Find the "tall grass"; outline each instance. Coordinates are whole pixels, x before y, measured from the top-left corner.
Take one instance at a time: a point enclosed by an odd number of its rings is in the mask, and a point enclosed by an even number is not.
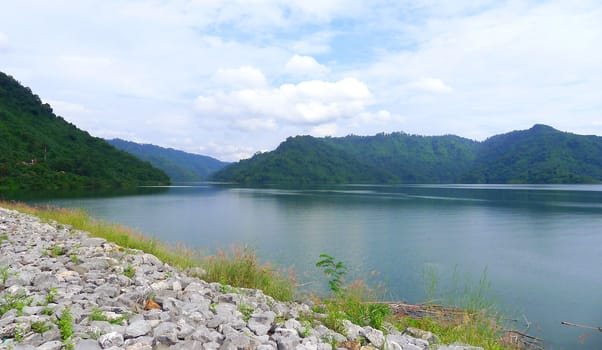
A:
[[[60,208],[49,206],[32,206],[16,202],[0,201],[0,207],[11,209],[36,216],[46,222],[55,221],[60,224],[71,226],[75,229],[89,232],[91,236],[103,238],[124,248],[135,249],[154,255],[162,261],[182,270],[199,267],[207,272],[202,278],[208,282],[217,282],[237,287],[259,289],[278,300],[287,301],[293,300],[295,293],[295,280],[291,273],[286,274],[279,271],[267,264],[261,264],[257,259],[254,251],[245,247],[232,248],[230,252],[220,251],[214,256],[207,256],[182,245],[171,245],[145,235],[128,227],[95,219],[84,210]]]
[[[493,350],[519,349],[520,348],[507,343],[504,338],[506,332],[503,327],[503,318],[499,313],[494,302],[490,297],[490,283],[487,277],[487,269],[484,270],[476,284],[468,280],[460,283],[456,269],[452,275],[452,287],[437,299],[439,278],[436,270],[424,270],[425,285],[428,302],[423,306],[428,316],[420,318],[414,317],[403,317],[397,319],[401,328],[414,327],[437,334],[443,343],[460,342]],[[437,304],[442,301],[448,307],[443,307]]]

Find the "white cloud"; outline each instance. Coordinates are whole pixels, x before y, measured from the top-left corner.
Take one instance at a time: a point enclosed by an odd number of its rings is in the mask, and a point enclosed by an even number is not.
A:
[[[330,71],[329,68],[317,62],[313,57],[309,56],[301,56],[296,54],[285,64],[285,71],[290,74],[294,76],[305,77],[319,77],[327,75]]]
[[[329,124],[321,124],[314,127],[310,129],[310,134],[317,137],[334,136],[338,133],[337,132],[338,128],[336,124],[332,123],[327,123]]]
[[[408,84],[409,87],[416,89],[434,93],[449,93],[453,91],[453,89],[447,85],[441,80],[436,78],[422,78],[412,82]]]
[[[255,153],[251,147],[247,147],[230,144],[225,144],[211,141],[206,143],[198,148],[198,152],[205,154],[211,154],[221,160],[230,161],[236,161],[236,160],[249,158]]]
[[[228,86],[226,87],[236,89],[247,88],[262,88],[267,85],[267,81],[263,73],[259,69],[249,66],[244,66],[234,69],[219,69],[215,74],[214,79],[218,84]]]
[[[295,124],[321,124],[331,122],[343,118],[353,118],[364,112],[371,103],[371,94],[367,86],[362,82],[354,78],[348,78],[333,82],[328,82],[316,80],[302,82],[297,84],[284,84],[277,88],[267,89],[246,89],[238,90],[227,93],[221,92],[211,95],[198,97],[195,103],[196,111],[202,116],[218,117],[233,120],[244,118],[269,118]]]

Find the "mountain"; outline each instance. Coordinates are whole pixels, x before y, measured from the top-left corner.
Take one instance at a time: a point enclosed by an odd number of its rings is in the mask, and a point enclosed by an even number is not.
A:
[[[559,131],[549,126],[538,124],[527,130],[516,131],[491,137],[480,144],[474,166],[468,173],[461,178],[461,182],[486,183],[593,183],[602,181],[602,137],[578,135]]]
[[[52,109],[48,104],[44,104],[29,88],[23,86],[12,77],[0,72],[0,190],[32,189],[37,190],[80,189],[103,189],[141,185],[158,185],[170,183],[167,175],[149,164],[113,147],[100,138],[93,137],[54,114]]]
[[[230,165],[214,174],[211,178],[217,181],[233,182],[248,185],[291,184],[326,184],[372,182],[385,183],[398,181],[396,177],[384,170],[362,162],[346,152],[327,143],[324,139],[320,139],[309,136],[290,137],[275,150],[268,153],[259,153],[250,159]]]
[[[338,148],[364,163],[386,171],[396,176],[400,182],[409,183],[452,182],[465,172],[474,160],[476,155],[475,150],[476,142],[471,140],[452,135],[440,136],[417,136],[398,132],[390,134],[381,133],[374,136],[349,136],[341,138],[326,138],[325,142]]]
[[[214,179],[250,185],[257,184],[283,184],[382,183],[593,183],[602,182],[602,137],[578,135],[559,131],[546,125],[536,125],[530,129],[493,136],[482,142],[478,142],[452,135],[438,136],[409,135],[404,133],[380,134],[373,136],[348,136],[340,138],[315,138],[308,136],[287,139],[274,151],[257,155],[229,166],[214,174]]]
[[[149,144],[140,144],[119,139],[106,140],[115,147],[131,154],[141,159],[149,162],[154,166],[164,171],[170,178],[173,182],[200,181],[205,180],[209,175],[221,169],[229,164],[211,157],[183,152],[169,148],[165,148]]]

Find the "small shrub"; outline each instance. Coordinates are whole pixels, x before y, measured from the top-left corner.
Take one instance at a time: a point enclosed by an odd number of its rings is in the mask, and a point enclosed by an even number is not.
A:
[[[341,286],[343,282],[343,276],[347,273],[347,269],[341,261],[335,262],[333,257],[327,254],[320,254],[320,260],[316,264],[317,267],[321,267],[325,275],[331,279],[328,282],[331,291],[336,294],[340,292]]]
[[[243,320],[246,322],[248,322],[252,315],[254,311],[255,310],[251,307],[244,304],[240,304],[238,307],[238,311],[243,315]]]
[[[26,306],[31,306],[32,298],[23,293],[16,294],[12,294],[6,293],[0,299],[0,317],[10,310],[14,309],[17,310],[17,315],[20,316],[23,314],[23,308]]]
[[[66,248],[55,244],[50,249],[49,254],[54,257],[65,255],[67,251]]]
[[[131,265],[129,265],[124,269],[123,273],[126,277],[130,278],[130,279],[134,277],[136,271],[135,270]]]
[[[0,267],[0,279],[2,283],[2,286],[4,286],[10,275],[8,266],[4,266]]]
[[[59,329],[61,336],[62,341],[63,339],[63,344],[67,345],[70,341],[74,333],[73,328],[73,317],[71,313],[69,308],[65,308],[57,320],[57,325]]]
[[[45,306],[46,306],[51,303],[53,303],[57,300],[55,300],[58,294],[56,288],[51,288],[45,298]]]
[[[99,308],[92,308],[92,313],[88,316],[89,320],[94,321],[104,321],[108,322],[112,324],[122,324],[125,319],[129,316],[127,313],[113,319],[104,314]]]
[[[42,334],[47,331],[51,328],[50,325],[46,324],[46,322],[42,321],[32,322],[31,327],[32,331],[36,333]]]
[[[15,342],[19,342],[17,343],[23,342],[24,338],[24,327],[23,325],[19,323],[16,328],[14,338]]]

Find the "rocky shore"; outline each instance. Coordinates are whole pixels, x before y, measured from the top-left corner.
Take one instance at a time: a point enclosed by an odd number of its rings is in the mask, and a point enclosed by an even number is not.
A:
[[[438,348],[444,350],[481,349],[462,345],[436,345],[428,343],[435,337],[422,334],[425,339],[410,336],[392,328],[387,334],[369,327],[360,327],[349,322],[345,324],[345,335],[339,334],[314,321],[321,319],[307,304],[279,302],[257,290],[235,288],[190,277],[162,262],[154,256],[140,251],[122,248],[114,244],[59,224],[41,223],[39,218],[0,208],[0,349],[35,349],[44,350],[77,349],[87,350],[106,349],[148,350],[153,349],[175,349],[232,350],[236,349],[281,350],[331,350],[339,348],[354,350],[384,349],[397,350],[422,350]]]

